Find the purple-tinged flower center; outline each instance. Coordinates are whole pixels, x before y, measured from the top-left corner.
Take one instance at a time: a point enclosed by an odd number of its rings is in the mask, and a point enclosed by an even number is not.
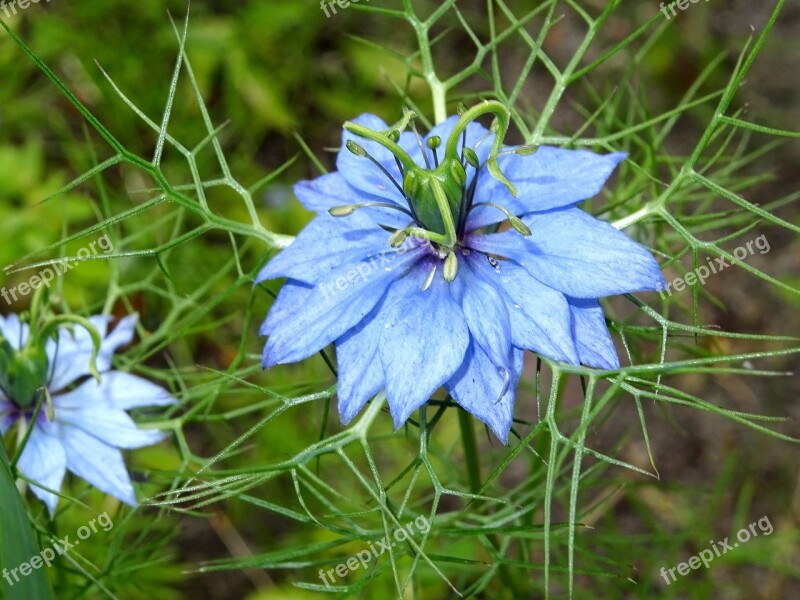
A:
[[[409,237],[429,241],[444,260],[443,276],[448,281],[453,281],[457,275],[458,263],[455,251],[463,247],[470,212],[477,206],[490,206],[502,212],[514,229],[527,236],[531,231],[520,219],[498,204],[491,202],[475,202],[477,184],[483,170],[505,185],[512,195],[517,196],[516,188],[502,173],[497,163],[503,138],[508,127],[509,117],[507,109],[497,102],[486,102],[464,112],[450,132],[440,161],[438,150],[443,142],[437,135],[428,139],[427,146],[432,152],[433,161],[432,165],[422,139],[414,131],[425,161],[425,166],[416,164],[409,154],[397,144],[401,132],[414,116],[409,112],[404,120],[385,131],[374,131],[353,122],[345,123],[345,129],[354,134],[377,143],[393,154],[402,178],[402,183],[397,181],[387,169],[361,146],[352,140],[347,141],[346,148],[355,155],[367,158],[382,172],[401,193],[407,204],[407,208],[388,202],[372,202],[334,207],[329,212],[334,216],[346,216],[362,207],[381,207],[399,211],[410,217],[410,223],[399,229],[394,229],[389,240],[391,246],[397,248]],[[477,118],[488,113],[496,115],[495,137],[489,157],[481,164],[475,149],[484,139],[479,140],[472,149],[466,146],[467,126]],[[470,182],[467,174],[469,168],[475,171]],[[524,146],[521,151],[527,153],[530,149]]]

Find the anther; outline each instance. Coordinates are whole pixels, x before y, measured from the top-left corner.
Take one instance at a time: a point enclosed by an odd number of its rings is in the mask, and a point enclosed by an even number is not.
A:
[[[479,160],[477,154],[474,150],[470,148],[466,148],[464,151],[464,156],[468,164],[476,169],[478,169],[480,165]]]
[[[451,250],[445,259],[443,269],[443,278],[449,283],[456,279],[458,270],[458,262],[456,254]]]
[[[392,203],[375,201],[367,202],[355,204],[334,206],[328,210],[330,215],[336,217],[346,217],[352,215],[357,209],[372,207],[377,207],[400,211],[413,219],[414,217],[410,211],[402,207]]]
[[[506,216],[508,221],[513,228],[521,234],[525,236],[530,236],[532,233],[529,227],[518,217],[512,214],[512,213],[502,206],[492,202],[481,202],[473,205],[472,208],[480,206],[489,206],[503,212]]]
[[[510,384],[510,375],[507,369],[503,368],[498,368],[503,377],[504,382],[503,387],[495,403],[495,404],[499,403],[506,394],[509,388]]]
[[[435,167],[439,168],[439,160],[437,150],[441,145],[442,141],[441,137],[437,136],[433,136],[427,140],[427,145],[432,151],[434,158]]]
[[[425,291],[429,288],[433,281],[437,268],[435,264],[430,270],[425,280],[421,289]]]
[[[366,150],[359,144],[352,140],[347,140],[346,145],[347,149],[353,154],[357,156],[361,156],[364,157],[368,156]]]
[[[538,150],[538,146],[532,145],[525,145],[515,148],[514,153],[521,156],[526,156],[534,154]]]
[[[401,229],[396,231],[390,236],[389,241],[390,246],[394,248],[398,248],[404,243],[408,236],[406,229]]]

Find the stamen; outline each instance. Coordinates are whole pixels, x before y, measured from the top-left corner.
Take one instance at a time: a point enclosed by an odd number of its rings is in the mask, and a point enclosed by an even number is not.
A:
[[[466,226],[466,217],[469,213],[471,211],[474,200],[474,196],[482,165],[476,168],[476,172],[470,185],[465,194],[466,198],[461,204],[459,211],[459,229],[458,234],[459,238],[464,235]]]
[[[493,202],[483,202],[472,205],[472,209],[479,206],[489,206],[502,212],[506,215],[507,219],[513,228],[524,236],[530,236],[532,232],[528,226],[518,217],[514,215],[505,208]]]
[[[455,252],[450,251],[444,261],[443,274],[444,279],[449,283],[455,280],[457,275],[458,269],[458,261]]]
[[[464,151],[464,155],[468,164],[477,170],[480,166],[479,162],[479,158],[474,150],[470,148],[466,148]]]
[[[400,160],[396,157],[394,157],[397,165],[400,172],[401,176],[405,177],[405,171],[403,166]]]
[[[373,157],[361,146],[352,140],[348,140],[346,144],[347,149],[356,156],[366,157],[368,159],[383,172],[386,177],[390,180],[399,191],[404,198],[408,201],[408,198],[406,197],[402,187],[379,161]]]
[[[516,148],[503,151],[497,154],[498,157],[502,156],[511,155],[528,156],[533,154],[538,150],[538,146],[532,145],[524,145]]]
[[[492,131],[487,131],[487,133],[485,134],[477,141],[473,147],[473,149],[477,149],[482,143],[492,135]]]
[[[435,167],[438,168],[439,166],[439,160],[437,150],[440,146],[442,142],[441,138],[438,136],[433,136],[427,140],[427,145],[432,151],[434,157]]]
[[[359,209],[369,207],[377,207],[390,209],[399,211],[414,219],[414,217],[410,211],[393,203],[374,201],[362,203],[336,206],[329,209],[328,211],[331,216],[338,217],[345,217],[349,216]]]
[[[510,384],[510,375],[507,369],[503,368],[499,368],[500,373],[501,372],[504,379],[504,384],[502,389],[497,399],[494,403],[495,404],[499,403],[508,391]]]
[[[397,143],[400,138],[400,132],[396,130],[390,132],[387,136],[392,142]],[[400,174],[404,177],[405,173],[404,167],[402,163],[398,157],[393,155]]]
[[[399,230],[398,229],[398,228],[391,226],[385,224],[377,223],[378,226],[385,231],[390,232],[388,233],[392,234]]]
[[[389,241],[391,248],[398,248],[404,243],[408,236],[408,232],[406,228],[395,231],[390,237]]]
[[[430,170],[432,169],[427,153],[424,146],[422,138],[417,131],[415,123],[412,121],[410,125],[413,132],[416,138],[426,164],[427,169]]]
[[[47,387],[43,385],[43,390],[45,397],[45,415],[48,421],[52,423],[55,419],[55,413],[54,404],[51,396]]]
[[[425,280],[421,289],[425,291],[429,288],[433,281],[437,267],[435,263],[427,275]]]

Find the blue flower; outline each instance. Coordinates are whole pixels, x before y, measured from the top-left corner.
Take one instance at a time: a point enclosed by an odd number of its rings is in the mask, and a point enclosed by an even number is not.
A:
[[[423,140],[368,113],[346,124],[336,172],[296,184],[295,193],[304,206],[317,214],[290,246],[272,259],[260,273],[256,282],[282,277],[287,279],[260,331],[269,338],[263,352],[263,368],[299,361],[335,342],[337,358],[339,413],[346,425],[374,395],[384,389],[396,428],[443,386],[458,404],[484,422],[505,443],[511,426],[515,396],[525,348],[553,360],[607,369],[620,367],[598,298],[623,293],[661,289],[665,283],[657,263],[646,249],[610,225],[577,208],[576,204],[597,194],[624,155],[555,148],[500,147],[505,123],[494,134],[473,120],[485,112],[501,113],[485,104],[437,125]]]
[[[139,377],[111,369],[111,358],[117,348],[130,342],[133,338],[137,315],[131,315],[122,319],[112,332],[107,333],[110,316],[94,316],[88,320],[102,337],[96,365],[102,381],[89,377],[93,347],[92,338],[85,329],[76,326],[72,332],[60,327],[56,339],[49,339],[46,344],[47,368],[46,385],[52,399],[52,409],[42,408],[35,422],[31,423],[35,407],[16,402],[0,388],[0,433],[4,434],[16,423],[24,431],[30,426],[31,432],[17,464],[18,468],[32,484],[32,492],[45,503],[53,516],[59,497],[47,490],[60,491],[67,469],[99,489],[130,505],[136,505],[135,493],[120,450],[143,447],[164,440],[164,434],[158,431],[139,429],[126,411],[133,408],[170,405],[176,402],[165,390]],[[24,348],[29,337],[29,326],[12,314],[5,318],[0,317],[0,332],[15,352]]]

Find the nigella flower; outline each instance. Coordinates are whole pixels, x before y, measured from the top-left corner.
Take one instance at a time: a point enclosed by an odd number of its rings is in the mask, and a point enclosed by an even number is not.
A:
[[[60,491],[67,469],[103,491],[130,505],[136,505],[135,493],[120,450],[143,447],[160,441],[165,437],[160,431],[139,429],[125,410],[148,406],[164,406],[176,402],[165,390],[137,376],[111,369],[111,358],[116,349],[132,341],[137,315],[124,317],[109,334],[110,316],[94,316],[87,320],[99,336],[96,368],[101,382],[90,376],[94,342],[88,329],[76,326],[72,332],[60,326],[54,336],[36,341],[29,325],[12,314],[5,318],[0,317],[0,433],[4,434],[16,423],[22,436],[30,429],[30,434],[17,464],[19,471],[30,481],[33,493],[44,502],[53,516],[59,497],[50,491]],[[50,398],[32,423],[36,406],[42,399],[43,387],[47,388]]]
[[[598,193],[624,154],[603,154],[550,147],[501,147],[509,116],[499,103],[489,101],[437,125],[424,140],[405,130],[409,118],[391,127],[371,114],[346,123],[336,172],[296,184],[295,193],[307,209],[318,213],[291,245],[268,263],[257,279],[288,278],[260,331],[269,337],[263,353],[263,368],[302,360],[333,342],[337,348],[339,413],[345,424],[379,391],[384,390],[397,428],[443,385],[457,403],[487,424],[504,443],[512,422],[515,393],[526,348],[552,360],[607,369],[620,367],[598,298],[622,293],[661,289],[665,282],[656,261],[646,249],[610,225],[575,206]],[[474,120],[487,112],[496,114],[498,126],[490,132]]]

